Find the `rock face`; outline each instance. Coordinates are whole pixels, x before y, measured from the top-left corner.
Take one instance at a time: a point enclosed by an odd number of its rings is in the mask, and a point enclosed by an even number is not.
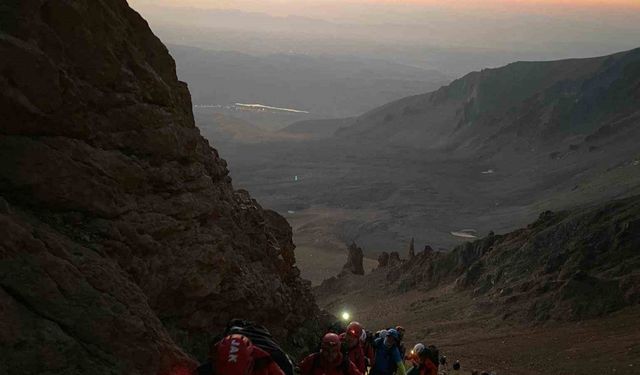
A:
[[[363,265],[363,252],[362,248],[358,247],[354,241],[348,248],[348,256],[346,264],[343,267],[343,272],[347,272],[358,275],[364,275],[365,273]]]
[[[0,9],[0,241],[0,367],[10,373],[106,373],[147,374],[166,373],[195,364],[187,353],[202,355],[210,338],[232,317],[244,317],[267,325],[279,339],[299,342],[296,330],[311,323],[318,312],[308,284],[300,279],[295,263],[290,225],[276,213],[264,210],[246,192],[234,190],[224,161],[195,128],[187,85],[177,80],[174,61],[143,19],[122,0],[28,1],[4,2]]]

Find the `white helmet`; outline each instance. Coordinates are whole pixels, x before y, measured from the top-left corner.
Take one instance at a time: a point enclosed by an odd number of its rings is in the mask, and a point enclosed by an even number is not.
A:
[[[412,354],[416,354],[416,355],[420,353],[421,351],[425,349],[425,345],[421,343],[418,343],[413,347]]]

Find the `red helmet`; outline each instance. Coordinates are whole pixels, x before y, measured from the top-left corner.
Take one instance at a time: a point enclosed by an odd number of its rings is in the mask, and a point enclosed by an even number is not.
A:
[[[347,333],[359,339],[361,338],[363,332],[363,328],[360,323],[359,323],[355,321],[349,324],[346,329],[346,333]]]
[[[217,344],[216,374],[233,375],[244,375],[248,373],[253,365],[253,352],[254,348],[250,340],[245,336],[237,334],[233,334],[226,337]]]
[[[333,350],[339,350],[341,346],[341,342],[340,338],[337,334],[333,333],[326,333],[322,340],[321,346],[322,350],[332,351]]]

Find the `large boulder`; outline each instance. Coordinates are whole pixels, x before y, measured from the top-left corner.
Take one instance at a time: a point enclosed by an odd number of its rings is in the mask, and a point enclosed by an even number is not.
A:
[[[190,96],[186,84],[177,80],[174,61],[143,19],[122,0],[84,0],[62,1],[27,0],[4,2],[0,9],[0,241],[0,372],[27,374],[33,373],[156,374],[194,366],[193,355],[202,356],[211,336],[218,333],[232,316],[252,319],[269,327],[280,341],[300,343],[300,328],[310,325],[318,311],[307,283],[301,280],[296,266],[290,225],[276,213],[264,210],[246,192],[234,190],[225,163],[194,126]]]

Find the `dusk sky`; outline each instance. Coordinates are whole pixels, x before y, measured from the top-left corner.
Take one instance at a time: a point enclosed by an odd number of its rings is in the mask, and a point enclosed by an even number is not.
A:
[[[469,68],[473,69],[505,63],[515,59],[550,59],[597,56],[640,47],[640,0],[338,0],[129,0],[130,4],[144,15],[158,34],[167,42],[193,45],[210,49],[233,50],[250,53],[264,53],[290,51],[308,54],[326,53],[333,54],[367,54],[378,53],[394,60],[414,65],[428,60],[432,63],[441,56],[417,56],[424,51],[435,51],[429,47],[453,49],[479,49],[498,51],[501,56],[494,61],[482,59],[466,65],[453,73],[458,74]],[[241,11],[246,16],[232,13],[203,12],[199,9]],[[308,18],[322,22],[309,22],[284,18],[293,16]],[[256,18],[259,14],[276,17],[269,21]],[[437,67],[441,69],[449,68],[446,62]]]

